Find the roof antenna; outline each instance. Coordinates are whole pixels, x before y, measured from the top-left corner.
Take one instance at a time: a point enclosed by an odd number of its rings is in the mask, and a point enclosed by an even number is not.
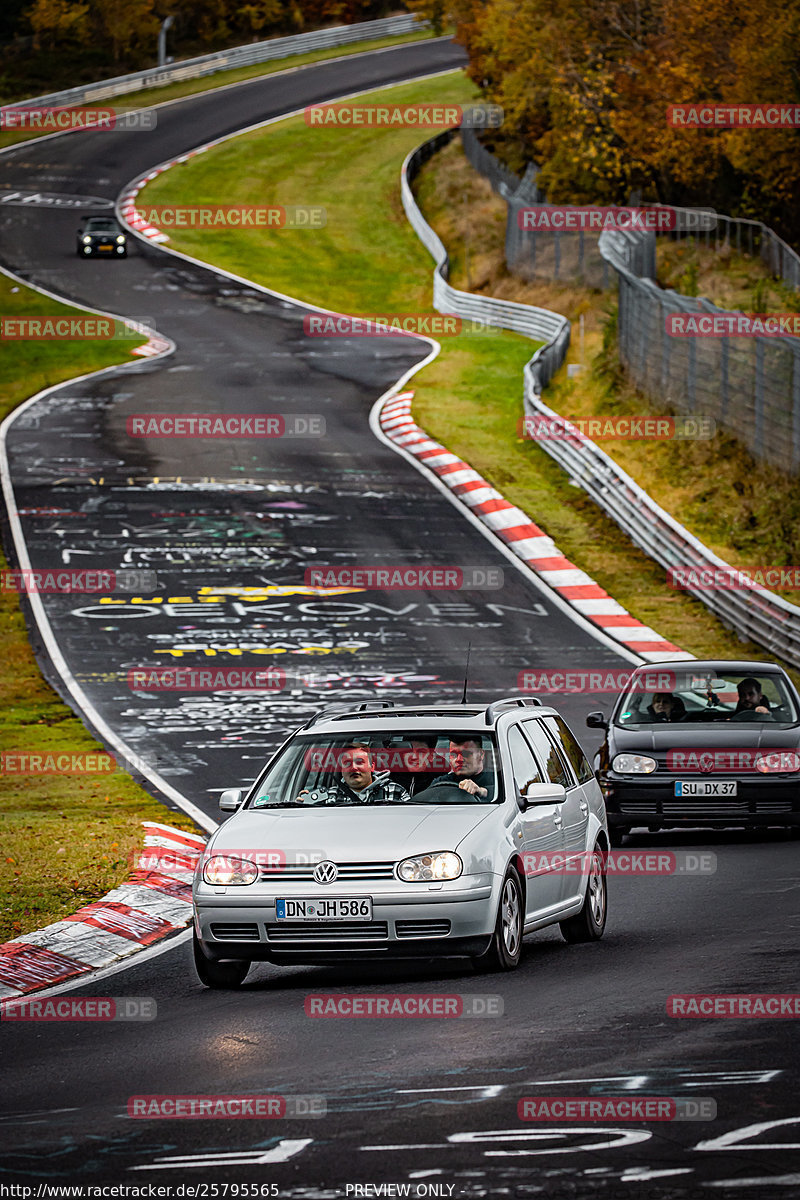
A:
[[[465,672],[464,685],[462,699],[463,704],[467,704],[467,696],[468,678],[471,649],[471,639],[468,644],[467,658]]]

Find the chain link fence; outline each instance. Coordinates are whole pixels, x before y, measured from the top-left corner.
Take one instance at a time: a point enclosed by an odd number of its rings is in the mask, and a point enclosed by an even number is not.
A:
[[[656,285],[656,233],[643,231],[611,230],[602,233],[543,231],[522,228],[524,208],[544,204],[530,167],[523,180],[509,172],[480,143],[473,130],[462,130],[462,141],[470,162],[507,202],[505,254],[509,271],[525,280],[542,277],[603,288],[619,284],[618,337],[620,359],[633,383],[657,404],[667,404],[679,413],[712,417],[720,427],[735,435],[756,458],[787,474],[800,474],[800,337],[701,332],[677,337],[668,323],[674,314],[706,314],[735,318],[706,299],[686,296]],[[790,289],[800,289],[800,256],[762,222],[716,214],[704,229],[692,229],[692,219],[698,210],[675,209],[678,228],[657,235],[680,241],[692,238],[695,244],[726,255],[733,251],[761,259],[771,274]]]
[[[710,332],[715,327],[726,328],[737,314],[726,313],[704,298],[695,298],[657,287],[656,283],[638,272],[638,259],[648,252],[629,244],[635,240],[655,239],[653,235],[626,235],[608,232],[600,236],[600,251],[615,270],[619,283],[618,344],[620,359],[631,381],[653,401],[665,403],[679,413],[712,417],[722,428],[735,435],[756,458],[787,474],[800,474],[800,339],[790,336],[748,336]],[[677,337],[671,318],[677,314],[708,314],[723,321],[694,322],[701,330]],[[761,243],[771,250],[768,238]]]

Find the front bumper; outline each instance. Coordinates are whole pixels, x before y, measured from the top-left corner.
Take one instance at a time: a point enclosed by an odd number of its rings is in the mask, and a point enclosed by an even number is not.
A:
[[[655,828],[695,825],[720,827],[741,826],[800,826],[800,779],[773,778],[763,775],[753,776],[713,775],[714,782],[736,781],[738,785],[736,797],[715,796],[675,797],[674,786],[677,779],[695,778],[699,783],[710,776],[659,775],[634,779],[609,773],[602,780],[609,826],[613,828],[627,828],[644,825]]]
[[[326,890],[326,898],[372,896],[374,917],[371,922],[307,922],[277,921],[275,895],[241,895],[245,889],[228,888],[224,898],[206,884],[196,885],[194,899],[195,931],[208,958],[243,958],[257,961],[318,963],[344,959],[446,957],[475,956],[486,950],[494,930],[501,879],[485,875],[469,877],[470,887],[446,885],[438,892],[398,891],[395,884],[390,892],[349,888]],[[281,897],[307,896],[310,888],[285,887]]]

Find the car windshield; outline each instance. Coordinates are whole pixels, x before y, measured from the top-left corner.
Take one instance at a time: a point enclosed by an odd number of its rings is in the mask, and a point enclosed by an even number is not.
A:
[[[256,784],[246,807],[257,809],[316,806],[341,807],[362,803],[389,805],[416,804],[488,804],[502,800],[497,769],[494,742],[490,736],[455,729],[445,733],[414,730],[406,732],[366,731],[340,736],[305,734],[294,738]]]
[[[658,671],[658,678],[654,680],[650,671],[633,676],[630,687],[617,710],[616,723],[627,727],[650,726],[662,724],[751,723],[791,725],[798,721],[798,713],[793,697],[781,675],[760,671],[711,672],[707,670],[687,668],[683,670]]]
[[[106,218],[94,218],[87,220],[85,227],[85,232],[118,232],[119,227],[114,220]]]

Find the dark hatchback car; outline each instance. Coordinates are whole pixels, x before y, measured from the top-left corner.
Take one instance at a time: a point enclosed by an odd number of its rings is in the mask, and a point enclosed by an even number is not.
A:
[[[97,255],[109,257],[127,257],[127,236],[115,218],[106,216],[88,218],[77,232],[77,255],[84,258]]]
[[[684,826],[782,826],[800,829],[800,696],[785,672],[775,663],[739,661],[695,661],[644,665],[633,672],[627,691],[619,697],[609,721],[600,711],[589,714],[586,725],[607,730],[595,764],[606,805],[610,832],[615,845],[635,826],[651,830]]]

